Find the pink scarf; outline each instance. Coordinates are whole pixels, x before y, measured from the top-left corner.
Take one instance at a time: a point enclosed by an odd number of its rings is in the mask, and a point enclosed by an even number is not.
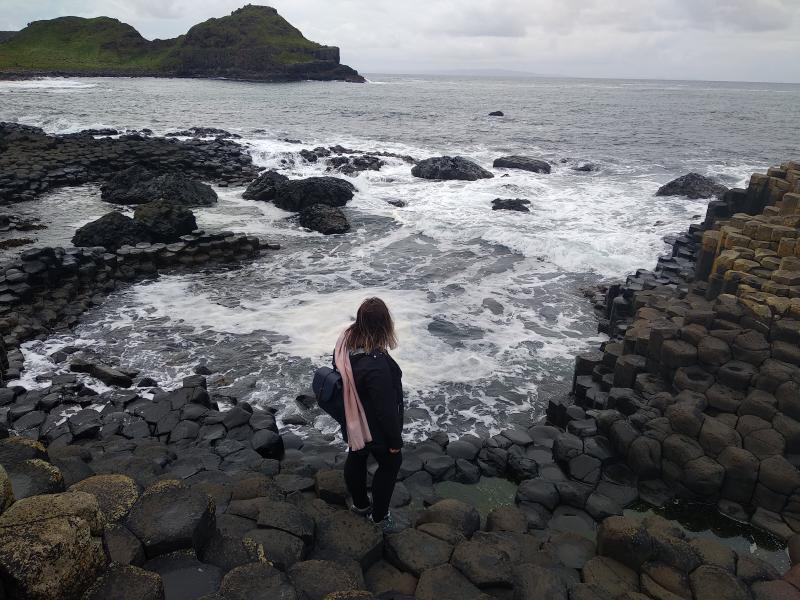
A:
[[[356,451],[364,448],[367,443],[372,441],[371,435],[364,410],[357,391],[351,365],[349,353],[346,342],[346,330],[340,336],[336,343],[334,355],[335,363],[342,377],[344,404],[348,443],[351,450]]]

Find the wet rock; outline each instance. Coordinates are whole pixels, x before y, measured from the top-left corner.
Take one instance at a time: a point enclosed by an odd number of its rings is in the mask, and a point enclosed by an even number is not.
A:
[[[469,579],[472,583],[480,588],[495,586],[512,587],[513,581],[512,565],[509,555],[505,552],[493,546],[475,541],[464,541],[454,549],[450,563]]]
[[[504,115],[505,114],[501,111],[493,111],[489,113],[488,116],[497,117],[503,117]]]
[[[462,180],[473,181],[486,178],[492,178],[493,174],[470,160],[458,156],[456,157],[444,156],[442,157],[435,157],[422,160],[412,168],[412,175],[420,178],[438,180]]]
[[[104,201],[116,204],[136,205],[162,200],[170,204],[189,207],[194,206],[210,206],[217,202],[216,192],[208,185],[192,179],[181,173],[174,172],[158,175],[139,166],[135,166],[118,173],[107,181],[101,188],[101,196]]]
[[[280,459],[284,453],[284,444],[281,436],[273,431],[266,429],[262,429],[254,433],[250,439],[250,443],[255,451],[264,458],[273,459]]]
[[[108,474],[110,475],[96,475],[83,480],[71,486],[68,491],[79,491],[91,494],[96,498],[102,513],[107,523],[115,523],[123,518],[128,512],[139,496],[139,487],[133,479],[124,475]]]
[[[164,586],[165,598],[169,599],[184,600],[199,598],[207,594],[212,594],[218,590],[222,581],[222,573],[220,569],[213,565],[200,562],[190,553],[177,552],[149,560],[144,566],[145,570],[157,573],[161,578]]]
[[[505,199],[497,198],[492,201],[492,210],[508,210],[522,212],[530,212],[529,205],[532,203],[528,200],[522,199]]]
[[[82,600],[107,600],[111,599],[120,600],[164,600],[164,586],[160,575],[134,566],[126,565],[114,565],[94,582],[84,595]]]
[[[301,226],[326,235],[339,234],[347,233],[350,229],[350,225],[344,214],[339,208],[322,204],[314,204],[302,210],[299,216],[299,222]]]
[[[189,488],[179,482],[167,480],[155,483],[145,490],[132,507],[125,521],[125,525],[144,545],[148,558],[176,550],[202,547],[214,532],[214,503],[207,494]]]
[[[483,593],[455,568],[449,565],[443,565],[426,570],[419,579],[415,595],[418,600],[490,600],[490,596]]]
[[[277,184],[275,196],[273,200],[274,204],[281,209],[293,212],[299,212],[309,207],[320,204],[332,207],[341,207],[351,200],[356,190],[354,186],[346,180],[334,177],[313,177],[305,179],[291,180]]]
[[[40,459],[30,459],[8,466],[7,470],[16,499],[25,498],[42,494],[52,494],[65,491],[64,479],[59,469],[50,463]]]
[[[334,592],[362,590],[364,586],[363,575],[357,564],[351,561],[336,562],[324,560],[311,560],[295,564],[288,572],[289,577],[297,592],[298,600],[324,600],[327,595]]]
[[[273,170],[269,170],[262,174],[247,187],[242,197],[249,200],[270,201],[275,198],[277,187],[281,184],[290,180],[287,177]]]
[[[245,533],[243,539],[261,547],[264,557],[278,568],[285,571],[295,564],[303,560],[307,554],[304,542],[299,538],[282,530],[274,529],[264,529],[258,528]]]
[[[253,562],[253,563],[240,566],[227,573],[223,579],[220,589],[222,597],[229,600],[259,600],[263,599],[286,600],[297,600],[297,595],[287,576],[275,568],[265,563]]]
[[[156,242],[169,243],[177,242],[181,236],[187,235],[198,228],[193,212],[183,206],[161,200],[159,201],[151,202],[137,206],[134,215],[134,219],[145,226],[150,232],[152,241]]]
[[[448,563],[451,557],[453,546],[446,542],[416,529],[407,529],[399,533],[386,536],[386,552],[389,561],[402,571],[409,572],[418,577],[425,571],[434,567]]]
[[[321,559],[339,560],[343,558],[354,560],[366,569],[380,559],[383,551],[383,535],[379,528],[368,520],[354,514],[349,511],[336,511],[335,513],[317,521],[316,540],[313,557]]]
[[[5,590],[12,598],[51,599],[79,597],[105,565],[105,557],[100,539],[96,536],[102,532],[103,518],[95,499],[91,495],[77,492],[20,500],[0,516],[0,571],[4,573],[3,582]]]
[[[98,219],[79,228],[72,239],[73,245],[81,247],[92,247],[101,246],[110,251],[115,251],[124,245],[134,246],[141,242],[152,242],[152,236],[148,228],[141,223],[118,212],[111,212]]]
[[[696,173],[690,173],[669,182],[658,189],[655,196],[685,196],[691,199],[709,198],[714,196],[719,197],[727,191],[726,187],[709,178]]]
[[[426,523],[444,523],[463,533],[467,537],[471,537],[472,534],[480,528],[480,516],[477,510],[473,507],[463,502],[453,499],[444,499],[434,504],[424,511],[417,520],[418,525]]]
[[[518,169],[537,173],[548,174],[551,172],[551,165],[543,160],[524,156],[514,155],[512,156],[507,156],[496,159],[492,165],[496,168],[503,168]]]

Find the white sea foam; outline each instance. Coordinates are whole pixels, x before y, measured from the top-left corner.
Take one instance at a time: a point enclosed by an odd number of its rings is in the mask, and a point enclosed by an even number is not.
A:
[[[89,81],[63,78],[43,78],[15,81],[0,81],[0,94],[10,94],[16,92],[26,92],[32,90],[41,93],[67,93],[76,91],[89,89],[97,87],[97,83]]]

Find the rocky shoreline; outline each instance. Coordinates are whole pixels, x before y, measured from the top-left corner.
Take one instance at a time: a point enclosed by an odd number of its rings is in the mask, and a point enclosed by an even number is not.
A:
[[[730,190],[710,203],[706,221],[678,238],[654,271],[641,271],[595,300],[605,315],[600,327],[613,338],[599,351],[576,358],[574,397],[548,406],[548,422],[482,439],[472,436],[450,441],[443,433],[407,446],[393,505],[400,531],[385,536],[367,521],[349,512],[342,472],[344,452],[321,433],[302,438],[278,429],[273,410],[209,391],[202,373],[185,379],[180,389],[163,390],[147,375],[73,356],[67,348],[54,358],[71,370],[40,390],[0,387],[0,411],[9,428],[0,433],[0,580],[5,598],[236,599],[552,599],[800,598],[800,566],[782,574],[770,564],[705,537],[693,538],[667,519],[624,512],[635,501],[663,507],[677,497],[699,501],[787,541],[793,563],[800,558],[800,475],[795,454],[800,443],[800,294],[799,165],[788,163],[764,176],[754,175],[748,190]],[[77,323],[81,313],[121,285],[163,272],[245,260],[274,247],[249,236],[195,231],[172,244],[145,242],[118,248],[35,249],[4,269],[6,290],[0,297],[0,326],[6,346],[3,383],[18,376],[22,365],[19,343]],[[280,196],[296,210],[308,210],[305,188],[334,199],[323,207],[345,204],[350,188],[335,181],[287,180],[259,171],[233,141],[180,141],[140,136],[53,138],[36,129],[4,124],[4,138],[10,142],[0,157],[9,175],[0,181],[5,203],[31,199],[52,187],[108,179],[112,174],[140,163],[159,174],[180,170],[199,180],[250,187],[251,195]],[[472,505],[438,495],[438,482],[477,483],[483,478],[508,478],[516,487],[514,506],[500,506],[482,517]],[[486,176],[471,165],[444,157],[418,163],[420,176],[435,179],[465,167],[467,179]],[[92,390],[83,373],[105,385]]]

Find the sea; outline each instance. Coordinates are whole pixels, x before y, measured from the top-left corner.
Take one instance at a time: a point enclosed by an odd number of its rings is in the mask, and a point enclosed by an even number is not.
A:
[[[797,156],[797,125],[800,120],[800,86],[753,83],[374,75],[364,84],[325,82],[269,84],[213,80],[90,78],[0,82],[0,120],[39,126],[52,133],[70,133],[89,128],[150,129],[156,136],[196,126],[221,128],[236,134],[257,165],[278,170],[293,178],[328,175],[325,164],[304,161],[299,150],[336,144],[363,151],[383,151],[423,158],[441,155],[463,155],[489,169],[496,157],[515,153],[543,159],[554,165],[551,174],[496,169],[493,180],[437,182],[414,178],[408,163],[391,157],[380,171],[367,171],[350,178],[358,191],[345,210],[353,228],[349,234],[328,237],[302,229],[287,213],[268,203],[242,199],[243,188],[217,188],[218,205],[194,210],[199,224],[205,230],[247,232],[282,247],[242,266],[170,274],[122,288],[83,315],[77,328],[24,344],[25,370],[17,384],[40,388],[68,367],[49,356],[64,346],[78,346],[80,355],[136,370],[170,389],[201,365],[209,369],[209,388],[216,393],[275,408],[281,425],[300,434],[336,431],[332,420],[296,398],[308,393],[314,369],[329,363],[334,342],[365,297],[378,296],[387,301],[396,322],[400,346],[393,353],[404,372],[408,440],[442,430],[454,438],[469,433],[484,435],[541,420],[549,400],[569,392],[575,355],[596,348],[606,338],[597,332],[597,317],[584,293],[642,268],[651,268],[667,247],[664,239],[703,219],[707,201],[653,195],[661,184],[691,171],[714,177],[727,186],[745,186],[750,174]],[[74,229],[116,208],[103,202],[97,185],[64,188],[4,210],[37,217],[48,228],[32,233],[37,244],[69,246]],[[531,202],[529,213],[491,210],[494,198],[523,198]],[[102,392],[102,383],[86,380]]]

